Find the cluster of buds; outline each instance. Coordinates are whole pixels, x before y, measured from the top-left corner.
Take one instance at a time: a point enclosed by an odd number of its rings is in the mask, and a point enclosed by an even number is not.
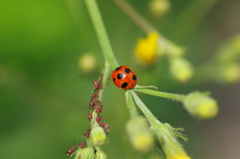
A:
[[[143,38],[139,39],[135,48],[135,54],[140,65],[150,66],[156,63],[157,63],[159,57],[160,57],[164,55],[169,58],[170,68],[170,72],[173,77],[178,81],[184,83],[188,81],[192,78],[194,72],[193,68],[191,64],[188,60],[184,58],[184,55],[185,49],[179,46],[178,46],[171,41],[168,40],[159,33],[157,32],[150,32],[146,38]]]
[[[216,81],[222,84],[232,84],[236,83],[240,81],[240,66],[239,62],[240,56],[240,35],[238,32],[238,34],[234,36],[231,38],[218,49],[218,53],[216,54],[214,59],[212,61],[212,68],[215,70],[207,69],[210,70],[211,70],[212,80]],[[213,73],[214,71],[214,75]]]
[[[100,89],[102,89],[103,88],[102,83],[102,76],[101,74],[99,81],[95,81],[93,82],[94,88],[92,95],[91,93],[91,98],[89,104],[88,118],[91,120],[91,125],[83,135],[86,139],[86,141],[78,144],[79,145],[74,145],[67,151],[67,155],[71,155],[75,154],[75,158],[84,158],[87,156],[88,159],[90,153],[90,156],[99,156],[99,152],[101,156],[105,156],[105,155],[99,147],[98,147],[98,151],[95,146],[102,146],[105,142],[106,140],[106,136],[110,131],[110,127],[104,122],[103,122],[101,117],[100,116],[101,111],[102,113],[103,106],[100,101],[99,98]],[[79,148],[76,152],[75,149],[78,147]]]

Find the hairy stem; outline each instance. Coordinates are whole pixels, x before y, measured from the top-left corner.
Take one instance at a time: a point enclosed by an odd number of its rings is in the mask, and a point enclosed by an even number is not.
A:
[[[127,106],[129,108],[129,112],[130,112],[132,118],[139,116],[138,115],[138,114],[135,103],[134,103],[130,90],[126,90],[125,94]]]
[[[101,102],[103,94],[103,93],[107,83],[110,75],[111,73],[110,64],[107,62],[105,62],[104,69],[103,70],[102,83],[103,81],[102,85],[103,89],[100,90],[99,95],[99,99]]]
[[[157,123],[160,123],[160,121],[158,121],[148,108],[146,106],[136,94],[134,90],[128,90],[130,91],[132,95],[134,100],[143,113],[149,122],[151,126],[152,125],[153,125]]]
[[[168,93],[157,91],[148,89],[140,88],[139,89],[137,88],[134,90],[141,93],[143,93],[156,96],[160,97],[165,98],[176,100],[182,102],[184,100],[185,96],[183,95]]]

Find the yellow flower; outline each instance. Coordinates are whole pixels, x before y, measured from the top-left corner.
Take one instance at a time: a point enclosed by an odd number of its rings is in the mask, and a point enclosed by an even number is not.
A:
[[[185,155],[181,156],[177,156],[173,157],[173,156],[166,158],[169,159],[192,159],[188,156]]]
[[[150,65],[154,63],[156,59],[157,55],[158,48],[158,44],[159,34],[157,32],[153,32],[149,34],[146,39],[139,39],[137,44],[135,48],[135,53],[141,63],[146,65]]]

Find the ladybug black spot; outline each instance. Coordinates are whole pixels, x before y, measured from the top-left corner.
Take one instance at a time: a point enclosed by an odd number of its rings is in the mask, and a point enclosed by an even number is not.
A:
[[[138,80],[137,79],[136,75],[133,75],[132,79],[134,80]]]
[[[119,73],[117,76],[118,79],[121,79],[125,76],[121,73]]]
[[[121,66],[117,68],[114,70],[117,71],[122,68],[121,67]]]
[[[124,82],[126,83],[122,83],[121,87],[122,85],[122,88],[126,88],[128,85],[128,83]]]
[[[130,73],[131,71],[131,70],[127,68],[124,70],[126,73]]]
[[[114,83],[115,82],[115,78],[113,78]]]

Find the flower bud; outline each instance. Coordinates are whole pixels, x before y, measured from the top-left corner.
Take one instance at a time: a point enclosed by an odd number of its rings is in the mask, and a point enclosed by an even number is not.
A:
[[[78,62],[78,66],[80,70],[85,72],[89,72],[93,71],[96,67],[97,61],[95,55],[89,52],[85,53],[81,56],[79,57]]]
[[[176,138],[174,130],[169,124],[156,123],[155,125],[151,126],[151,130],[153,131],[157,138],[161,146],[161,148],[166,156],[166,159],[190,159],[190,158],[186,153],[182,147],[181,145]]]
[[[99,126],[94,127],[91,131],[90,138],[90,139],[93,145],[96,146],[101,146],[105,144],[106,140],[106,134],[103,128]]]
[[[150,65],[154,63],[156,59],[157,55],[158,47],[158,39],[159,37],[158,33],[155,32],[151,32],[146,39],[139,39],[137,44],[135,48],[135,54],[137,57],[140,63],[144,65]]]
[[[143,117],[138,116],[138,117],[132,119],[128,121],[126,128],[131,143],[136,150],[143,152],[148,152],[153,145],[154,144],[153,140],[154,140],[151,132],[149,128],[149,126],[147,120]]]
[[[93,148],[91,147],[85,147],[87,148],[79,149],[76,151],[75,159],[94,159],[95,158],[95,154]]]
[[[185,98],[183,102],[185,109],[193,116],[197,117],[201,119],[210,119],[216,116],[218,112],[218,108],[217,103],[214,99],[199,92],[194,92],[189,94],[185,97]]]
[[[217,58],[218,62],[223,63],[227,63],[235,61],[240,58],[240,34],[237,35],[232,38],[226,43],[221,46],[218,51]]]
[[[226,83],[230,84],[239,82],[240,78],[240,65],[236,62],[237,63],[232,63],[226,64],[222,66],[220,66],[220,68],[216,77],[216,80],[220,82],[221,83]]]
[[[171,41],[166,39],[162,36],[160,36],[158,43],[159,48],[158,51],[160,54],[161,55],[165,55],[171,58],[175,57],[179,57],[183,56],[185,49],[179,46],[178,46]]]
[[[166,13],[167,13],[170,8],[170,4],[168,0],[151,0],[149,6],[151,13],[157,18],[158,18],[162,16]]]
[[[193,73],[193,70],[191,65],[190,62],[183,58],[179,57],[175,57],[170,59],[170,71],[173,77],[177,80],[184,83],[185,82],[189,81],[192,77]]]
[[[96,158],[99,159],[107,159],[107,155],[99,148],[98,147],[96,154]]]

